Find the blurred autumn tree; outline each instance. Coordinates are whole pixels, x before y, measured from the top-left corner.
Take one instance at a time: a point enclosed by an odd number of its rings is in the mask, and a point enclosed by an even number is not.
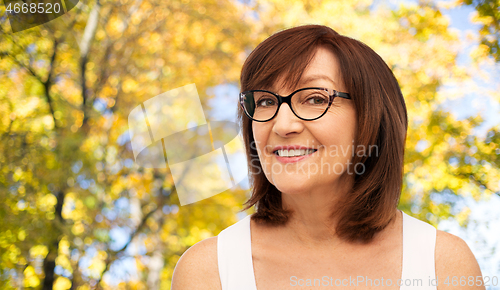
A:
[[[405,210],[416,209],[421,218],[434,224],[456,214],[450,210],[460,196],[486,197],[499,192],[500,134],[492,129],[485,140],[474,136],[471,131],[482,121],[480,116],[458,121],[441,107],[447,97],[437,90],[444,84],[470,79],[466,69],[457,65],[458,37],[449,31],[447,19],[431,4],[406,6],[393,10],[368,0],[348,1],[308,1],[262,0],[255,1],[205,0],[193,2],[186,0],[161,1],[157,0],[82,2],[71,12],[47,24],[14,34],[10,30],[3,7],[1,16],[0,63],[0,256],[0,288],[5,289],[169,289],[173,269],[180,255],[194,243],[216,234],[236,220],[235,215],[245,198],[244,190],[233,190],[181,208],[168,169],[143,169],[134,164],[128,135],[127,116],[138,104],[163,92],[195,82],[204,106],[211,97],[206,90],[219,84],[238,85],[239,71],[246,56],[259,42],[280,29],[307,23],[325,24],[346,35],[362,40],[376,50],[393,69],[405,95],[410,116],[403,193],[400,207]],[[468,215],[465,209],[455,217],[465,224]]]
[[[247,23],[239,20],[240,7],[228,1],[212,1],[196,4],[179,1],[130,1],[82,3],[72,12],[45,25],[14,34],[10,32],[4,11],[0,47],[1,54],[1,131],[0,224],[0,288],[87,289],[106,285],[101,279],[117,260],[132,257],[139,273],[138,287],[158,288],[161,279],[166,286],[176,261],[186,248],[199,240],[210,236],[234,222],[237,205],[242,203],[244,195],[234,192],[178,210],[178,200],[168,170],[143,169],[134,165],[128,138],[127,115],[141,102],[168,90],[195,82],[203,100],[207,100],[206,89],[224,82],[236,82],[239,66],[244,59],[244,50],[251,45],[252,34]],[[126,254],[127,246],[134,240],[146,247],[138,253]],[[112,240],[111,231],[127,233],[126,243]]]

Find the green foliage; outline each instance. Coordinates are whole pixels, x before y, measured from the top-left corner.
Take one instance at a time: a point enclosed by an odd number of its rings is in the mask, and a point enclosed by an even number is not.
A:
[[[479,31],[481,38],[482,50],[495,58],[496,62],[500,62],[500,47],[499,43],[500,35],[500,0],[461,0],[459,3],[472,6],[476,9],[477,13],[475,20],[483,25]]]

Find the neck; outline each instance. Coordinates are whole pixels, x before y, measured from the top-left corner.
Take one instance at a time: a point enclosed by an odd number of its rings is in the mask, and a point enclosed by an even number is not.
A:
[[[293,211],[284,229],[290,234],[291,239],[306,245],[317,246],[324,244],[330,245],[335,241],[340,242],[340,239],[336,233],[336,227],[339,217],[334,211],[339,200],[352,189],[353,181],[353,176],[342,176],[334,186],[330,185],[323,187],[317,187],[306,192],[294,193],[292,194],[282,193],[282,203],[284,208],[289,209]]]

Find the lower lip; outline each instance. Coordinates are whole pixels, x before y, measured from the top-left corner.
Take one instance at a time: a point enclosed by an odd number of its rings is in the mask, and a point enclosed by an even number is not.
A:
[[[283,163],[293,163],[298,162],[302,160],[311,156],[314,152],[307,155],[291,157],[285,157],[279,156],[275,154],[276,159],[280,162]]]

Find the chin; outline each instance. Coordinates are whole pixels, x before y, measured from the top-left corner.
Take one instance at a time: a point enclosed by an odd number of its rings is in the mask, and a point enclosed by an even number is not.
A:
[[[285,175],[273,176],[272,183],[280,192],[293,195],[298,194],[306,193],[310,193],[312,189],[316,187],[318,183],[314,182],[312,178],[308,178],[307,175],[303,176],[298,174],[292,175]]]

